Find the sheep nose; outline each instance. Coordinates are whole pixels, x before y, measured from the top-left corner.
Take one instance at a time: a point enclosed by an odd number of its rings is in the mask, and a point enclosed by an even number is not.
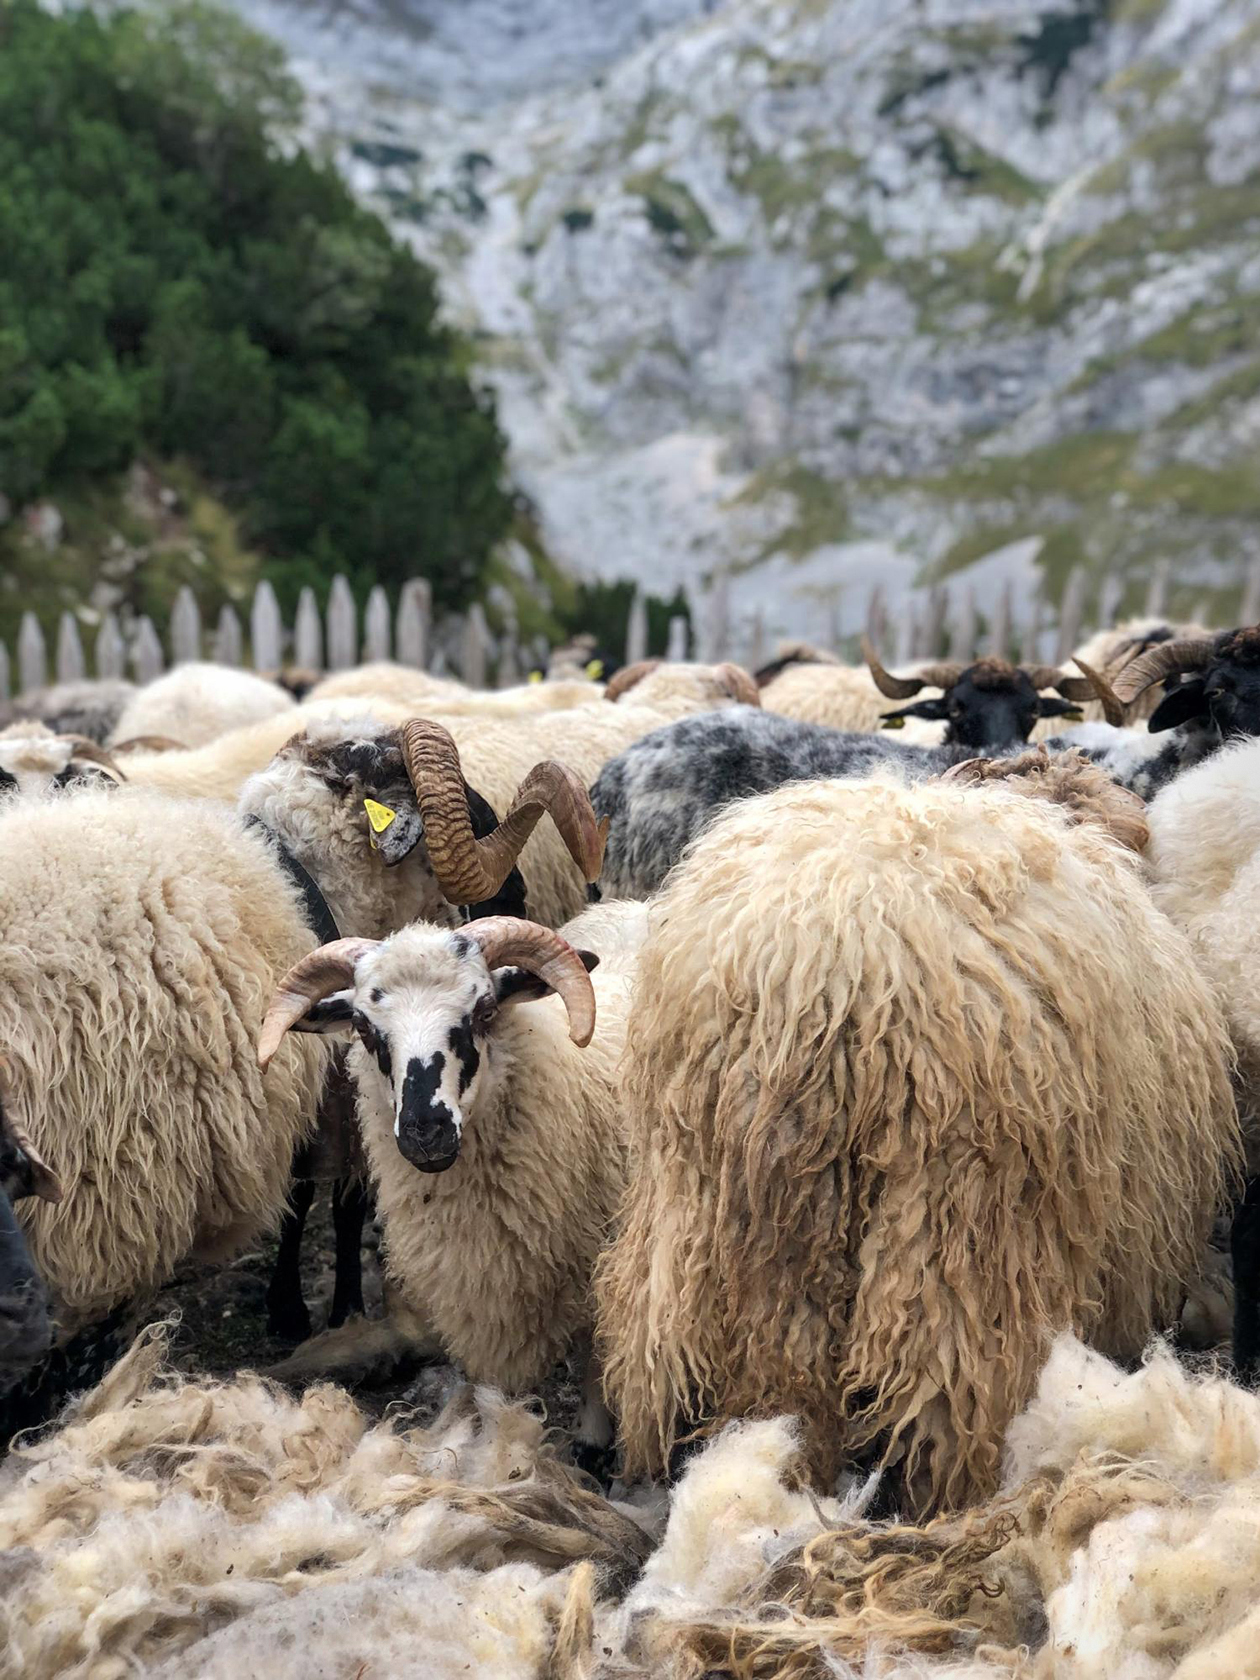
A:
[[[397,1112],[396,1133],[400,1153],[419,1171],[442,1172],[453,1164],[459,1152],[460,1134],[460,1116],[436,1094],[446,1058],[440,1053],[426,1061],[415,1057],[408,1063]]]

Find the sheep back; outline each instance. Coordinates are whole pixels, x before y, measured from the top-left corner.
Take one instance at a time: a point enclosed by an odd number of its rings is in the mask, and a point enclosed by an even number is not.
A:
[[[731,808],[695,845],[655,904],[627,1034],[631,1179],[618,1237],[597,1271],[598,1315],[609,1400],[620,1416],[629,1474],[663,1472],[680,1426],[785,1411],[801,1414],[813,1472],[829,1483],[843,1461],[874,1454],[900,1464],[910,1498],[923,1509],[983,1496],[995,1487],[1002,1429],[1031,1393],[1049,1331],[1072,1326],[1108,1351],[1128,1356],[1176,1312],[1182,1280],[1193,1273],[1238,1142],[1222,1023],[1181,936],[1150,902],[1132,857],[1092,823],[1071,828],[1063,811],[999,787],[802,782]]]
[[[255,1059],[258,1031],[277,976],[314,943],[292,886],[275,865],[264,838],[245,833],[227,808],[125,791],[70,794],[53,804],[15,807],[0,819],[0,1041],[13,1066],[16,1096],[33,1139],[63,1181],[65,1196],[58,1206],[21,1204],[33,1255],[66,1323],[93,1319],[161,1282],[187,1257],[217,1259],[237,1251],[279,1218],[295,1145],[314,1118],[326,1052],[321,1040],[293,1036],[264,1083]]]

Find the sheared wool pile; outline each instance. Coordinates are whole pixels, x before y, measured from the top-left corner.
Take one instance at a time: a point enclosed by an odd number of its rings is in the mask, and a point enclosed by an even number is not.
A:
[[[299,1402],[254,1376],[223,1384],[159,1378],[166,1340],[160,1332],[146,1335],[64,1426],[35,1445],[19,1448],[0,1470],[0,1676],[106,1680],[147,1673],[242,1673],[241,1651],[258,1678],[341,1676],[399,1674],[417,1628],[426,1627],[423,1674],[434,1678],[479,1671],[530,1680],[550,1662],[577,1563],[595,1561],[611,1588],[626,1583],[650,1548],[642,1529],[578,1481],[551,1453],[539,1417],[485,1390],[461,1392],[429,1431],[370,1424],[346,1393],[314,1388]]]
[[[150,1332],[61,1428],[0,1464],[0,1676],[41,1680],[446,1680],[453,1675],[512,1680],[1071,1680],[1221,1680],[1255,1674],[1260,1643],[1260,1399],[1213,1374],[1193,1374],[1161,1347],[1129,1374],[1065,1334],[1053,1346],[1034,1399],[1007,1432],[1002,1491],[987,1504],[916,1527],[864,1518],[870,1483],[821,1500],[806,1489],[798,1427],[788,1418],[732,1424],[699,1453],[676,1486],[659,1545],[621,1508],[591,1492],[553,1456],[540,1418],[485,1391],[462,1391],[429,1431],[370,1424],[344,1392],[316,1387],[299,1402],[253,1376],[222,1384],[163,1376],[164,1335]]]

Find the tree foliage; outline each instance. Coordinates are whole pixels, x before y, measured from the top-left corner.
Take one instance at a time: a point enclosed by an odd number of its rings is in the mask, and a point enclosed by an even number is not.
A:
[[[514,507],[503,482],[503,444],[489,398],[471,385],[464,343],[438,320],[433,276],[350,196],[335,171],[292,143],[301,103],[278,50],[228,15],[199,4],[149,11],[44,13],[32,0],[0,0],[0,488],[14,505],[117,474],[140,453],[188,458],[241,516],[243,537],[266,554],[283,593],[340,566],[362,586],[427,574],[441,606],[458,607],[478,588],[490,550],[510,525]]]

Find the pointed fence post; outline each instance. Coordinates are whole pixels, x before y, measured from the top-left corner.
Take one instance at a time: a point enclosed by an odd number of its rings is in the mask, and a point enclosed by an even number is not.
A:
[[[716,572],[708,594],[707,605],[709,653],[709,662],[716,663],[728,658],[730,643],[730,578],[728,568],[722,567]]]
[[[6,703],[10,699],[11,691],[10,662],[7,647],[0,641],[0,704]]]
[[[1148,588],[1144,611],[1146,617],[1161,618],[1166,610],[1166,599],[1171,570],[1171,562],[1166,558],[1159,561],[1153,570]]]
[[[81,680],[85,674],[86,666],[77,622],[72,613],[65,611],[60,615],[56,652],[56,681],[69,682]]]
[[[146,614],[137,621],[131,654],[132,666],[136,681],[141,684],[146,684],[161,674],[164,668],[164,657],[161,643],[151,619]]]
[[[1055,657],[1055,664],[1062,666],[1070,658],[1073,648],[1078,644],[1083,614],[1086,580],[1084,568],[1078,565],[1072,568],[1065,586],[1060,608],[1058,634]]]
[[[460,668],[462,679],[467,686],[478,689],[485,688],[490,639],[483,609],[479,603],[473,603],[466,616],[460,643]]]
[[[1250,627],[1260,622],[1260,558],[1256,558],[1249,566],[1240,607],[1239,624],[1243,627]]]
[[[865,623],[865,633],[875,648],[882,656],[887,624],[887,618],[882,585],[876,584],[872,589],[869,599]]]
[[[946,626],[948,622],[950,606],[950,592],[943,584],[937,584],[929,591],[923,627],[919,658],[932,659],[940,657],[946,644]]]
[[[1023,662],[1033,664],[1042,663],[1041,647],[1044,634],[1046,614],[1046,600],[1039,585],[1035,590],[1031,601],[1028,623],[1021,640],[1020,655]]]
[[[264,579],[256,588],[250,616],[251,638],[254,670],[262,672],[276,672],[281,668],[282,660],[283,628],[278,602],[270,582]]]
[[[974,590],[969,587],[964,591],[961,605],[950,631],[949,656],[952,660],[970,664],[975,657],[977,634],[977,616]]]
[[[754,672],[767,662],[767,639],[764,609],[757,607],[751,615],[745,650],[745,662],[747,670]]]
[[[38,621],[30,610],[22,614],[19,630],[17,647],[20,694],[44,688],[47,682],[47,668],[45,639]]]
[[[503,637],[497,669],[497,682],[499,689],[517,686],[522,680],[520,661],[516,643],[513,637]]]
[[[314,592],[310,586],[304,586],[300,591],[295,620],[294,637],[294,663],[299,670],[311,672],[323,671],[323,628]]]
[[[330,672],[353,668],[357,662],[357,610],[348,581],[341,573],[332,580],[326,618],[327,661]]]
[[[195,596],[186,584],[178,592],[172,608],[170,623],[170,645],[173,664],[199,660],[201,656],[201,615]]]
[[[688,622],[686,617],[681,614],[670,618],[669,625],[666,657],[668,661],[686,661],[688,646]]]
[[[987,641],[988,653],[1000,659],[1006,659],[1010,656],[1011,630],[1013,613],[1011,585],[1008,581],[1001,590],[995,607]]]
[[[395,655],[398,662],[419,669],[424,669],[428,661],[431,636],[432,610],[432,593],[430,584],[424,579],[412,579],[405,583],[401,592],[395,627]]]
[[[1123,578],[1116,572],[1110,572],[1104,579],[1099,593],[1098,622],[1097,629],[1108,629],[1115,625],[1124,590]]]
[[[630,606],[627,622],[624,656],[624,664],[631,665],[647,658],[648,642],[648,617],[646,600],[641,589],[636,588]]]
[[[96,675],[98,679],[120,679],[124,676],[126,657],[125,645],[116,615],[111,611],[104,615],[95,640],[94,654]]]
[[[364,642],[363,657],[365,662],[375,663],[389,660],[392,652],[391,613],[389,602],[383,588],[377,584],[370,592],[366,606],[364,618]]]
[[[217,663],[238,668],[243,663],[243,633],[239,618],[234,608],[229,604],[224,604],[219,613],[213,646],[213,657]]]
[[[918,639],[919,602],[914,595],[906,600],[896,622],[896,631],[892,653],[894,665],[901,666],[910,662],[915,656]]]

